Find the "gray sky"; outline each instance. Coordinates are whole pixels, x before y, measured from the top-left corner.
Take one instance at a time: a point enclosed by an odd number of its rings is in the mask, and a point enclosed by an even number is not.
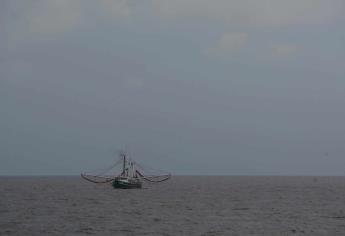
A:
[[[173,0],[115,1],[103,0],[1,0],[0,5],[0,175],[39,174],[77,174],[82,171],[108,166],[116,157],[116,150],[127,147],[136,160],[150,166],[177,174],[324,175],[345,175],[345,2],[341,0]]]

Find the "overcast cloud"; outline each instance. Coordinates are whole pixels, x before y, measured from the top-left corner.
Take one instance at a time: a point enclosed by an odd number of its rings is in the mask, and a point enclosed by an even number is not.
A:
[[[3,0],[0,4],[0,174],[77,174],[84,170],[107,166],[115,159],[117,150],[126,147],[139,162],[177,174],[322,175],[345,175],[345,30],[345,3],[341,0],[237,0],[182,0],[169,1],[161,0],[130,1],[120,0]]]

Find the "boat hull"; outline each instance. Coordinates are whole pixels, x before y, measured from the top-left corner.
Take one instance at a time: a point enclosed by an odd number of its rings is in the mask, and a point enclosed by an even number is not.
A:
[[[142,188],[142,183],[139,181],[130,181],[130,182],[119,180],[120,179],[115,179],[112,183],[113,188],[118,189],[127,189]]]

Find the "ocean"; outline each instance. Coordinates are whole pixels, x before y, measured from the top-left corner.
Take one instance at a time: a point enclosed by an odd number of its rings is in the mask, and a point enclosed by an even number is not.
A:
[[[78,177],[0,177],[0,235],[138,235],[345,235],[345,177],[280,177],[214,176],[173,176],[171,180],[157,184],[144,184],[143,189],[113,189],[110,184],[96,184],[90,183]]]

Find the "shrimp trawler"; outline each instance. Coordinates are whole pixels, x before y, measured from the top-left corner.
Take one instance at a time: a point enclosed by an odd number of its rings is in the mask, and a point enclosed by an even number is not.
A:
[[[110,183],[115,188],[125,189],[140,188],[142,187],[143,181],[154,182],[152,183],[162,182],[167,180],[171,178],[171,174],[162,173],[157,175],[151,174],[146,174],[147,172],[142,166],[131,159],[127,157],[126,153],[122,152],[118,161],[113,165],[103,170],[97,171],[100,173],[90,172],[81,173],[81,177],[87,181],[100,184],[101,183]],[[117,167],[121,166],[121,170],[119,171]],[[119,174],[116,174],[116,172],[120,172]]]

